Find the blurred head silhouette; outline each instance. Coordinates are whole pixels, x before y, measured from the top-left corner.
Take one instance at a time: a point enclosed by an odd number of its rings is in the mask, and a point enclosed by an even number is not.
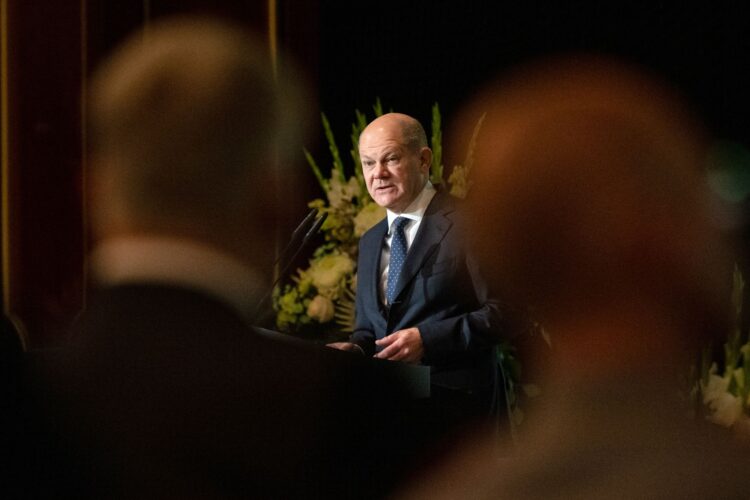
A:
[[[487,113],[476,149],[475,185],[468,201],[474,213],[472,232],[480,258],[507,300],[534,307],[559,349],[572,348],[570,364],[580,369],[611,368],[615,358],[628,363],[674,351],[683,339],[688,347],[705,346],[705,331],[722,331],[729,278],[724,242],[713,224],[709,198],[703,179],[705,133],[675,93],[657,79],[620,61],[590,56],[549,59],[523,67],[475,97],[463,113],[463,123],[470,124],[483,112]],[[611,328],[592,328],[597,322]],[[620,329],[635,330],[626,336]]]
[[[496,448],[485,437],[472,442],[428,477],[422,478],[402,498],[708,498],[719,494],[736,499],[747,495],[747,453],[688,418],[687,386],[689,363],[712,334],[725,332],[731,273],[730,249],[713,223],[713,212],[702,173],[704,132],[675,93],[657,79],[632,66],[603,57],[577,56],[540,61],[520,68],[475,97],[459,119],[459,134],[470,133],[478,115],[487,112],[475,153],[474,186],[467,200],[473,213],[471,235],[479,257],[506,301],[533,308],[552,339],[551,354],[540,368],[541,400],[520,427],[521,444],[507,460],[498,460]]]
[[[249,233],[273,224],[275,204],[272,176],[274,167],[286,163],[276,153],[296,150],[298,123],[292,123],[292,113],[299,113],[299,88],[292,88],[274,80],[265,47],[244,30],[223,21],[187,17],[154,22],[125,42],[94,74],[91,82],[90,115],[93,140],[92,197],[93,228],[95,237],[157,233],[200,240],[223,248],[246,260],[267,257]]]

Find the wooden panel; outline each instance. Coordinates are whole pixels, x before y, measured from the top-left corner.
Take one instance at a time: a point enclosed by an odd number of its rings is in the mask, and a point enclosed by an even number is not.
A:
[[[4,125],[4,236],[4,304],[6,311],[21,321],[27,333],[28,346],[36,347],[57,336],[83,308],[83,272],[82,175],[83,141],[81,89],[84,40],[82,36],[82,25],[85,18],[85,6],[68,2],[30,2],[22,0],[4,0],[5,28],[3,35],[6,45],[3,80],[7,90],[5,108],[7,113]]]
[[[267,39],[270,46],[297,42],[295,50],[307,50],[307,69],[315,66],[315,44],[307,44],[310,33],[294,37],[310,18],[311,7],[290,16],[290,3],[268,0],[129,0],[125,1],[95,0],[31,2],[27,0],[1,0],[3,19],[2,179],[3,303],[5,312],[21,322],[26,333],[27,348],[53,344],[85,306],[87,233],[85,197],[86,146],[85,107],[86,77],[131,31],[159,17],[177,14],[203,14],[227,18],[251,28]],[[299,207],[287,199],[279,200],[289,230],[279,229],[282,239],[296,222],[296,212],[304,213],[306,196],[300,196]],[[268,30],[272,19],[276,29]]]

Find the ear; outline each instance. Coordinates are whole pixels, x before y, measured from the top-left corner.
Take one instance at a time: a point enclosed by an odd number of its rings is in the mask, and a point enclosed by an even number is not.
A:
[[[423,147],[420,152],[420,171],[424,174],[428,174],[429,170],[432,163],[432,150],[428,147]]]

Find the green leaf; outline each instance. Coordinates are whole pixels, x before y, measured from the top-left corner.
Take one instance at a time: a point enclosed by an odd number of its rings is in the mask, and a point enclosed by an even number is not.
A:
[[[355,324],[355,315],[356,311],[355,304],[355,294],[347,287],[346,287],[336,305],[336,310],[334,314],[334,318],[336,323],[341,329],[342,332],[350,333],[353,332]]]
[[[431,137],[430,142],[433,155],[432,159],[430,180],[434,185],[442,184],[444,180],[443,166],[442,161],[442,141],[441,120],[441,116],[438,103],[434,103],[432,110]]]
[[[343,163],[341,160],[339,150],[336,144],[334,136],[328,120],[324,113],[321,113],[323,127],[325,134],[333,160],[332,176],[335,175],[342,183],[346,182]]]
[[[742,304],[744,289],[744,279],[737,263],[735,263],[733,274],[732,299],[732,303],[735,314],[735,319],[738,320],[741,318]]]
[[[475,125],[467,149],[467,153],[463,165],[466,171],[467,176],[468,175],[473,165],[474,161],[474,152],[476,145],[476,141],[483,122],[487,113],[483,113]]]
[[[379,97],[377,97],[373,109],[375,116],[375,117],[379,117],[383,115],[383,110],[381,102]]]
[[[350,151],[354,166],[354,173],[359,184],[362,201],[369,201],[369,196],[367,191],[366,184],[361,167],[361,161],[358,149],[359,138],[362,132],[366,127],[367,123],[366,116],[357,109],[355,111],[356,121],[352,125],[352,130],[351,137],[352,148]]]
[[[304,154],[320,185],[324,192],[327,192],[329,188],[329,181],[325,178],[323,176],[317,164],[312,156],[308,150],[304,148]]]

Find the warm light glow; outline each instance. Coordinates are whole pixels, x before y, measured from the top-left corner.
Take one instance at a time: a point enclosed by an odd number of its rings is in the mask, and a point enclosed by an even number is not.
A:
[[[278,79],[278,56],[277,39],[278,35],[277,30],[277,4],[276,0],[268,0],[267,4],[268,16],[268,36],[270,57],[272,68],[272,72],[275,79]]]
[[[87,55],[88,49],[87,42],[88,33],[87,0],[80,0],[80,29],[81,35],[80,56],[81,66],[80,71],[81,93],[80,107],[81,119],[81,193],[87,193],[87,156],[88,146],[87,123],[87,98],[88,90],[87,81],[88,59]],[[82,262],[82,289],[81,306],[82,310],[86,310],[86,289],[88,281],[88,254],[87,250],[88,234],[88,214],[87,196],[83,195],[81,200],[82,238],[83,257]]]
[[[2,209],[2,265],[3,307],[4,313],[9,314],[9,288],[10,284],[9,273],[10,269],[9,262],[9,220],[8,211],[9,207],[8,170],[8,163],[9,159],[8,150],[8,77],[7,72],[8,68],[7,45],[7,0],[0,0],[0,73],[0,109],[2,114],[0,118],[0,149],[2,157],[0,160],[2,173]]]

